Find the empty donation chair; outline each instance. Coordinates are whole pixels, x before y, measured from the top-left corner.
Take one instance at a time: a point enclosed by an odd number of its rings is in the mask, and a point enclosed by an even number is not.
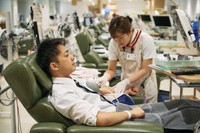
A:
[[[21,57],[22,54],[22,56],[26,56],[28,54],[28,50],[32,50],[34,46],[34,42],[32,38],[29,37],[21,39],[18,43],[18,53]]]
[[[102,69],[106,70],[104,69],[107,69],[108,65],[105,60],[98,55],[94,50],[92,50],[90,46],[92,46],[94,42],[93,41],[87,34],[89,33],[86,32],[82,32],[78,34],[75,37],[80,50],[83,57],[86,63],[93,63],[95,66],[95,68],[103,70]]]
[[[108,34],[108,31],[105,31],[103,28],[102,24],[94,24],[96,25],[91,25],[89,28],[94,30],[96,34],[95,38],[96,36],[96,41],[95,39],[96,44],[101,44],[107,48],[109,44],[109,39],[106,39],[102,38],[103,33],[104,34]]]
[[[37,64],[35,61],[35,54],[31,54],[25,58],[16,60],[9,64],[3,72],[4,77],[15,94],[30,115],[30,116],[34,118],[38,123],[32,126],[29,133],[112,133],[110,132],[119,133],[145,133],[143,132],[150,133],[162,133],[163,131],[161,126],[154,123],[137,121],[125,121],[121,123],[112,126],[106,127],[92,127],[84,125],[78,125],[69,119],[63,116],[58,112],[54,108],[48,101],[47,98],[51,90],[52,82]]]

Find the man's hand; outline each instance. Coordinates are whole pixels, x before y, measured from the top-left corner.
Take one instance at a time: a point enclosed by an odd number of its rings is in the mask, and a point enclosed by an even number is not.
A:
[[[114,89],[116,93],[120,93],[124,92],[126,88],[130,83],[129,79],[125,78],[127,79],[125,79],[118,83],[114,86]]]
[[[143,109],[140,107],[134,107],[131,111],[130,109],[131,114],[131,118],[135,118],[133,119],[138,118],[144,118],[145,117],[145,113]]]

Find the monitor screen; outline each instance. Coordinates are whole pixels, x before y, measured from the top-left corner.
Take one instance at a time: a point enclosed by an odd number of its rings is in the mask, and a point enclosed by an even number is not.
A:
[[[92,23],[91,19],[93,18],[89,17],[84,17],[84,25],[86,26],[90,26]]]
[[[165,15],[167,16],[162,15],[164,16],[160,15],[156,15],[158,16],[152,16],[155,26],[162,27],[171,27],[172,25],[170,18],[170,16]]]
[[[176,9],[175,8],[175,12],[174,10],[171,15],[174,23],[174,26],[177,27],[175,28],[179,30],[184,40],[187,47],[189,48],[189,45],[187,44],[191,44],[187,42],[191,42],[195,41],[195,36],[194,38],[193,30],[191,24],[191,23],[184,10]]]
[[[151,20],[151,16],[147,14],[139,14],[138,16],[140,17],[143,22],[150,22]]]

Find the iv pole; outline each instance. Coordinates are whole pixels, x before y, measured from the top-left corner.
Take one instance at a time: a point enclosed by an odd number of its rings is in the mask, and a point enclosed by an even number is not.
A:
[[[13,104],[11,106],[11,115],[12,129],[12,133],[16,133],[16,125],[15,110],[15,102],[13,102]],[[8,36],[11,32],[12,25],[11,23],[11,19],[10,12],[7,12],[6,15],[6,31]],[[12,42],[10,40],[10,36],[7,44],[8,63],[9,61],[9,63],[13,60],[12,49]],[[15,93],[11,92],[11,100],[15,99],[14,98],[14,94]]]

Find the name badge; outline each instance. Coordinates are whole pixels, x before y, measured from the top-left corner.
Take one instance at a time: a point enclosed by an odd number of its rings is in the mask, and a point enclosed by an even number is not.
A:
[[[126,55],[126,59],[129,60],[137,60],[137,55],[132,53],[127,53]]]

